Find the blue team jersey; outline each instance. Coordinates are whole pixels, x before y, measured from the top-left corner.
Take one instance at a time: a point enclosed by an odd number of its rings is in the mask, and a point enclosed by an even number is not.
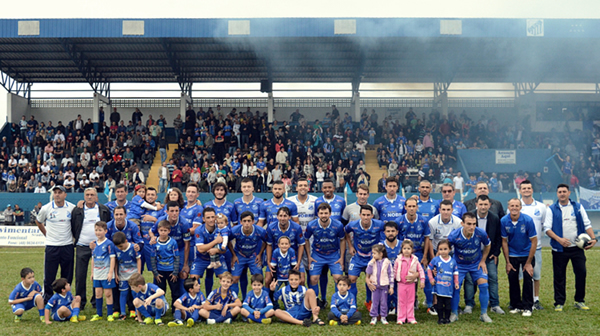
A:
[[[110,262],[111,258],[115,258],[117,249],[111,241],[106,238],[103,242],[93,241],[96,245],[92,252],[93,264],[93,276],[94,280],[106,280],[109,274],[110,270]]]
[[[132,292],[134,299],[137,298],[144,302],[147,299],[158,292],[158,291],[162,289],[155,284],[151,283],[146,283],[146,287],[144,291],[134,292],[132,290]],[[156,298],[152,300],[151,305],[155,304],[156,299],[162,299],[165,303],[167,302],[165,297],[164,294],[163,295]]]
[[[406,199],[400,195],[396,195],[396,198],[393,200],[389,200],[385,194],[376,200],[372,205],[377,209],[380,221],[396,221],[401,215],[405,213],[405,203]]]
[[[274,295],[274,301],[276,302],[280,300],[284,303],[286,310],[291,310],[295,307],[304,305],[304,299],[306,292],[306,288],[303,286],[299,286],[294,292],[288,284],[277,291]]]
[[[295,251],[290,248],[284,255],[278,248],[273,251],[270,263],[276,270],[276,274],[275,278],[279,281],[288,281],[289,275],[290,270],[297,265],[297,259]]]
[[[327,199],[323,196],[318,197],[315,202],[314,206],[315,210],[315,216],[318,216],[318,207],[321,203],[326,202],[331,206],[331,214],[330,218],[338,221],[342,221],[342,215],[346,206],[346,201],[341,197],[335,194],[333,199]]]
[[[343,224],[337,220],[330,218],[328,227],[323,228],[320,223],[320,219],[315,219],[308,224],[305,234],[305,239],[309,239],[314,236],[313,241],[311,246],[314,253],[325,256],[331,255],[337,252],[340,252],[340,240],[345,238],[345,233]]]
[[[250,211],[254,216],[254,224],[257,224],[260,216],[260,207],[263,202],[264,201],[260,199],[253,196],[252,200],[248,203],[243,202],[243,197],[235,200],[234,203],[235,210],[238,218],[236,219],[238,223],[241,223],[241,214],[246,211]]]
[[[253,225],[252,233],[250,235],[246,235],[243,233],[243,229],[241,225],[238,225],[232,228],[229,240],[231,241],[235,240],[235,244],[234,249],[235,253],[244,257],[247,258],[255,257],[262,246],[262,242],[267,243],[267,234],[265,229],[257,225]]]
[[[169,237],[169,238],[166,242],[162,242],[158,239],[157,242],[154,246],[154,253],[153,255],[156,259],[157,271],[173,271],[174,269],[175,256],[179,256],[179,249],[177,244],[173,238]]]
[[[15,287],[9,296],[9,304],[13,302],[15,300],[22,299],[28,297],[31,292],[36,291],[40,293],[42,293],[42,289],[38,282],[36,281],[28,288],[24,287],[22,282],[21,282],[15,286]]]
[[[418,201],[418,207],[417,214],[421,216],[427,220],[427,221],[439,214],[439,203],[441,203],[437,200],[434,200],[430,198],[426,202],[421,200],[419,196]]]
[[[263,161],[258,161],[256,164],[256,168],[261,170],[265,168],[266,167],[266,163]]]
[[[73,300],[73,296],[71,292],[67,292],[65,296],[62,295],[58,293],[55,293],[47,303],[45,307],[45,309],[46,309],[50,310],[52,315],[54,315],[61,307],[65,306],[69,308]]]
[[[361,220],[357,220],[349,223],[345,228],[345,232],[349,234],[354,233],[353,244],[357,255],[366,258],[370,258],[372,254],[372,246],[386,238],[383,233],[384,229],[384,221],[372,219],[369,228],[364,229],[361,224]]]
[[[195,242],[196,246],[198,246],[212,242],[216,236],[217,228],[215,224],[213,232],[209,232],[205,224],[203,224],[195,230]],[[198,252],[196,247],[195,252],[196,260],[200,259],[206,261],[210,261],[210,256],[208,252],[204,253]]]
[[[199,306],[203,304],[207,300],[202,292],[198,292],[195,296],[193,296],[188,292],[183,295],[179,298],[177,300],[182,306],[188,308],[194,306]]]
[[[237,293],[236,293],[229,288],[225,294],[226,295],[222,295],[221,287],[212,291],[211,292],[208,296],[206,300],[210,305],[215,305],[221,303],[223,306],[234,302],[238,299]]]
[[[262,227],[267,227],[274,223],[278,223],[277,216],[277,212],[281,207],[285,207],[289,208],[292,218],[298,218],[298,214],[297,207],[295,203],[289,200],[285,199],[278,205],[273,202],[273,199],[262,202],[260,205],[260,215],[259,220],[265,220],[266,224]]]
[[[462,218],[463,214],[467,212],[466,206],[461,202],[459,201],[454,200],[453,203],[453,210],[452,214],[456,216],[462,220]]]
[[[448,239],[454,249],[454,257],[458,265],[462,265],[469,266],[478,264],[482,258],[482,248],[481,243],[485,246],[489,245],[490,241],[487,234],[483,229],[476,227],[473,236],[468,239],[463,235],[463,228],[456,229],[449,234]]]
[[[305,239],[302,232],[302,229],[299,224],[289,221],[289,225],[286,231],[282,231],[278,222],[276,222],[268,226],[267,230],[267,244],[271,245],[276,248],[280,237],[285,236],[289,237],[291,243],[291,247],[294,251],[298,251],[298,247],[305,244]]]
[[[116,200],[106,203],[105,206],[107,206],[109,208],[110,212],[112,218],[114,218],[113,212],[114,214],[114,210],[118,205]],[[126,200],[124,207],[126,209],[127,213],[129,213],[131,206],[131,202],[130,202]]]
[[[331,303],[330,308],[332,313],[338,317],[342,315],[346,315],[350,318],[357,309],[356,300],[353,294],[348,291],[345,296],[341,296],[339,292],[334,293],[331,299]]]
[[[193,225],[193,221],[202,222],[202,216],[203,206],[196,203],[190,207],[185,206],[181,209],[180,210],[180,218],[191,228]]]
[[[142,270],[138,270],[137,261],[141,256],[138,252],[136,252],[132,243],[129,243],[129,247],[124,251],[117,248],[116,250],[117,266],[117,273],[120,281],[124,280],[125,281],[129,280],[130,276],[141,271]]]
[[[217,228],[215,230],[215,236],[221,235],[220,236],[224,238],[231,236],[230,235],[230,227],[219,228],[218,225]],[[228,247],[222,243],[215,246],[219,248],[222,250],[226,250],[227,248]]]
[[[436,256],[429,264],[428,269],[433,272],[435,270],[437,273],[435,277],[434,293],[439,296],[448,297],[452,297],[454,290],[454,276],[458,274],[458,269],[456,261],[452,257],[448,257],[448,260],[444,261],[441,256]]]
[[[191,240],[190,227],[186,224],[184,219],[183,219],[180,214],[177,224],[171,226],[171,230],[169,236],[174,239],[177,244],[179,249],[183,250],[185,246],[185,242]],[[158,225],[159,221],[158,220],[152,228],[152,231],[156,237],[158,235]]]
[[[510,214],[505,215],[501,220],[501,237],[507,239],[509,251],[509,256],[514,257],[525,257],[529,256],[531,245],[531,240],[533,237],[537,237],[537,233],[533,219],[526,214],[521,213],[516,224],[513,224]]]
[[[130,203],[131,203],[130,208],[127,213],[127,219],[140,219],[142,215],[143,215],[145,211],[146,210],[142,208],[142,204],[146,201],[143,198],[138,195],[135,195]]]
[[[114,234],[118,232],[123,232],[127,239],[127,241],[135,244],[139,244],[144,243],[138,226],[134,223],[126,219],[125,225],[123,229],[119,229],[116,225],[114,219],[107,223],[107,232],[106,237],[112,241]]]
[[[384,239],[382,243],[381,243],[386,249],[388,258],[393,266],[397,258],[401,253],[401,248],[402,242],[401,240],[397,240],[396,245],[395,247],[391,247],[387,239]]]
[[[221,206],[219,207],[215,205],[214,200],[207,203],[205,203],[204,208],[213,208],[215,211],[217,215],[221,214],[227,217],[228,220],[230,225],[233,226],[234,223],[237,223],[238,217],[234,206],[232,202],[227,201]]]
[[[261,310],[268,307],[272,308],[273,304],[269,296],[269,291],[262,289],[260,295],[257,296],[254,291],[249,292],[246,297],[244,301],[244,306],[248,306],[250,308],[254,310]]]
[[[418,215],[416,216],[416,220],[412,223],[408,220],[406,215],[404,215],[399,218],[398,223],[398,230],[399,228],[398,238],[400,241],[407,239],[412,241],[414,245],[413,253],[417,255],[422,256],[424,252],[425,242],[425,238],[430,236],[431,233],[429,225],[426,219]]]
[[[148,215],[153,217],[157,219],[157,222],[145,221],[141,219],[140,220],[140,232],[142,236],[144,244],[148,244],[150,241],[150,237],[149,233],[152,229],[154,225],[155,225],[160,221],[158,220],[162,215],[162,210],[145,210],[144,215]]]

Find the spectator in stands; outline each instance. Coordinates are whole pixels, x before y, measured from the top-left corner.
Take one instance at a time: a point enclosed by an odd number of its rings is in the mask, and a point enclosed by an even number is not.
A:
[[[117,108],[115,107],[114,107],[112,112],[109,118],[109,120],[111,124],[117,125],[121,119],[120,114],[121,113],[117,112]],[[61,124],[60,121],[59,124]]]
[[[5,224],[8,225],[13,225],[14,223],[14,213],[10,203],[8,204],[6,208],[3,212],[3,214],[5,218]]]
[[[15,204],[14,214],[15,220],[15,225],[18,226],[23,226],[24,224],[24,212],[20,207],[18,204]]]

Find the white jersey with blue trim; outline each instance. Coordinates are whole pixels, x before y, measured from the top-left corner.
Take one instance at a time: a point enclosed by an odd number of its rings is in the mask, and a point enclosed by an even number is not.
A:
[[[306,229],[308,224],[309,223],[316,218],[315,211],[316,209],[315,204],[317,197],[311,195],[307,195],[307,198],[304,203],[300,202],[297,195],[296,196],[288,197],[287,199],[295,204],[297,208],[298,213],[299,223],[304,233]]]
[[[521,200],[522,207],[520,212],[530,216],[534,222],[537,235],[537,249],[542,249],[542,236],[544,231],[543,228],[543,224],[546,218],[547,209],[546,205],[540,202],[533,200],[533,203],[527,204]]]

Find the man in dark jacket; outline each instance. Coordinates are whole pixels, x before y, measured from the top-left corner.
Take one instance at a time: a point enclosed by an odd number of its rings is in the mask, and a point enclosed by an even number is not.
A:
[[[490,252],[486,261],[489,287],[489,293],[490,299],[489,304],[492,312],[499,314],[505,314],[499,305],[498,282],[498,276],[497,269],[498,259],[502,246],[501,227],[500,218],[491,212],[491,199],[486,195],[479,195],[476,199],[476,210],[471,212],[477,216],[478,226],[486,231],[491,242]],[[465,308],[464,313],[471,313],[475,303],[474,298],[476,287],[473,283],[469,274],[466,275],[464,284],[465,302]]]
[[[120,120],[121,120],[120,114],[121,113],[117,112],[117,107],[113,108],[113,112],[111,113],[109,119],[112,126],[112,123],[115,123],[115,125],[118,125]],[[110,125],[109,126],[110,128]]]
[[[475,198],[465,201],[464,204],[469,212],[473,212],[477,207],[476,205],[477,197],[481,195],[489,196],[489,187],[487,183],[483,181],[481,181],[476,184],[474,192],[476,196]],[[489,212],[491,212],[501,219],[505,214],[505,212],[502,203],[496,200],[489,198],[490,204]]]
[[[75,273],[76,295],[81,296],[81,309],[83,309],[87,301],[86,292],[86,287],[88,276],[88,268],[92,254],[90,243],[96,240],[95,231],[95,223],[99,221],[108,222],[112,220],[109,208],[102,204],[98,203],[97,191],[93,188],[87,188],[84,192],[84,202],[73,209],[71,216],[72,232],[76,249],[76,266]],[[94,295],[92,295],[92,305],[95,305]]]

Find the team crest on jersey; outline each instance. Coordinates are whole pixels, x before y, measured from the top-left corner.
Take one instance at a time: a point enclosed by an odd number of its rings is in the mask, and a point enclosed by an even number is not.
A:
[[[334,203],[333,208],[339,209],[341,207],[340,204],[335,204]]]
[[[508,234],[509,233],[510,233],[512,228],[510,226],[506,226],[505,228]]]
[[[535,216],[540,216],[540,213],[539,209],[536,209],[534,213]]]
[[[258,210],[258,206],[255,204],[252,205],[252,210],[257,211]]]
[[[314,211],[314,205],[309,205],[308,210],[310,211]]]
[[[526,229],[525,225],[521,225],[521,233],[526,233]]]
[[[479,245],[480,243],[480,242],[479,238],[475,238],[474,243],[476,244],[474,245]]]

